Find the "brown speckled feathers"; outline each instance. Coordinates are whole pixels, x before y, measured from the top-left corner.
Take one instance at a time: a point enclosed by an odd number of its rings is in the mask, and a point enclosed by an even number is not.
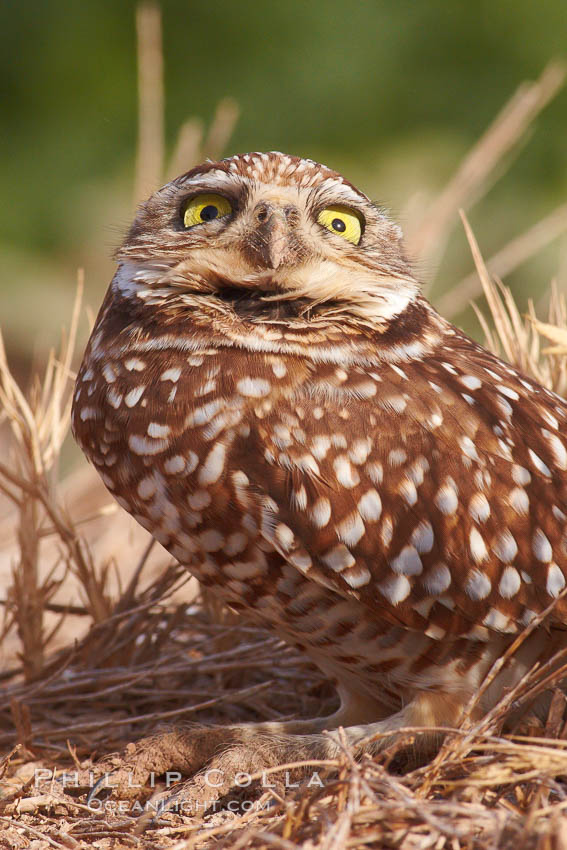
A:
[[[563,590],[567,573],[567,404],[481,348],[440,317],[420,295],[402,250],[398,228],[343,178],[317,164],[278,154],[257,154],[205,165],[168,185],[145,204],[119,254],[120,267],[99,315],[77,382],[72,422],[77,440],[116,499],[178,559],[225,600],[305,648],[327,673],[393,707],[406,688],[455,690],[479,658],[484,665]],[[185,230],[179,217],[187,198],[199,193],[220,193],[231,201],[232,215]],[[353,207],[364,223],[359,244],[352,244],[317,223],[322,206]],[[259,204],[286,210],[270,231],[259,218]],[[277,245],[280,265],[251,258],[250,247],[262,235],[260,259]],[[549,622],[561,629],[567,624],[567,606],[561,598]]]

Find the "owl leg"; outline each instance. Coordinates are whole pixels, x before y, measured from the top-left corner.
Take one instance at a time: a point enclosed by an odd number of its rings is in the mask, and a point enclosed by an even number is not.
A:
[[[446,693],[420,692],[402,709],[385,717],[382,712],[373,710],[374,704],[359,698],[344,701],[340,709],[331,716],[306,720],[289,721],[284,723],[270,722],[240,727],[243,731],[248,728],[251,734],[260,734],[272,739],[281,749],[280,755],[288,761],[307,759],[334,759],[339,755],[344,741],[359,755],[363,752],[377,753],[391,746],[404,728],[423,729],[417,746],[422,754],[439,744],[440,734],[435,728],[457,727],[470,695],[465,693]]]

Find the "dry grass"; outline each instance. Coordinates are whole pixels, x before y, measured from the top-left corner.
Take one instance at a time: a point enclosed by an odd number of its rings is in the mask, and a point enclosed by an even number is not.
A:
[[[283,848],[442,848],[567,847],[567,743],[566,698],[558,686],[566,668],[550,676],[548,666],[533,670],[485,719],[448,732],[436,758],[420,766],[401,757],[404,750],[419,752],[419,730],[406,730],[398,745],[376,758],[356,762],[345,744],[340,760],[310,765],[322,783],[285,788],[285,764],[233,796],[240,807],[182,813],[164,813],[140,820],[136,811],[88,807],[85,793],[64,783],[60,777],[149,733],[160,724],[190,721],[229,723],[312,715],[330,711],[336,698],[317,670],[285,644],[198,596],[196,583],[120,511],[112,507],[91,469],[62,481],[58,471],[61,449],[68,436],[75,339],[81,310],[78,296],[68,335],[26,394],[12,377],[0,337],[0,424],[9,435],[9,451],[0,461],[0,489],[13,507],[0,526],[0,572],[4,580],[0,640],[5,669],[0,676],[0,847],[115,848],[270,847]],[[464,214],[463,218],[477,272],[454,293],[451,309],[457,311],[471,294],[484,293],[489,313],[478,312],[488,346],[555,391],[567,396],[567,307],[564,293],[551,285],[548,316],[538,318],[531,303],[526,317],[520,314],[508,289],[496,278],[565,229],[563,207],[533,233],[521,237],[485,264]],[[431,256],[440,257],[459,207],[469,207],[486,186],[491,173],[563,81],[563,70],[552,65],[537,83],[522,88],[433,207],[419,237]],[[164,175],[162,125],[153,121],[163,110],[159,17],[154,7],[143,6],[138,15],[140,70],[140,143],[136,192]],[[207,133],[195,118],[183,125],[167,174],[176,173],[206,155],[219,156],[238,116],[235,105],[224,101]],[[529,702],[543,687],[554,694],[545,725],[530,718]],[[501,736],[502,720],[512,704],[527,709],[515,735]],[[36,785],[35,770],[55,770],[56,780]]]
[[[538,320],[532,299],[528,304],[528,314],[524,317],[520,314],[511,292],[498,278],[491,277],[464,212],[460,212],[479,278],[490,312],[489,321],[476,304],[472,304],[485,335],[485,345],[497,355],[503,357],[527,374],[532,376],[542,385],[560,395],[567,396],[567,302],[565,293],[560,291],[556,283],[551,282],[547,322]],[[545,344],[546,339],[555,344],[551,346]]]

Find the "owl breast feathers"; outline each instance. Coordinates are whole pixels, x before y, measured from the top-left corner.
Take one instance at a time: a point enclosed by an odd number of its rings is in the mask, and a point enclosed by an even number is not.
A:
[[[142,206],[118,255],[118,269],[99,314],[78,378],[73,411],[74,435],[116,500],[193,574],[228,603],[304,649],[345,693],[355,693],[392,712],[423,691],[472,694],[491,664],[520,631],[563,592],[567,570],[567,403],[483,349],[438,315],[421,294],[403,250],[399,228],[339,174],[309,160],[271,153],[246,155],[200,166],[165,186]],[[547,656],[563,639],[567,609],[562,597],[534,638],[523,665]]]

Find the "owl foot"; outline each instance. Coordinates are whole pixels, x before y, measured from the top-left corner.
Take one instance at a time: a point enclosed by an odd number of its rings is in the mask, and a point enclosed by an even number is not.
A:
[[[357,758],[365,751],[374,754],[390,747],[397,741],[399,729],[411,724],[408,714],[408,708],[379,722],[340,726],[345,714],[339,712],[331,717],[285,722],[263,723],[235,726],[207,726],[192,724],[160,732],[128,745],[122,755],[109,756],[94,767],[83,779],[83,786],[88,785],[87,805],[97,805],[96,801],[109,796],[122,800],[146,800],[150,796],[152,812],[175,808],[203,808],[231,794],[241,794],[243,789],[254,787],[260,790],[275,787],[283,780],[297,782],[313,772],[313,762],[337,759],[347,746]],[[283,765],[282,774],[269,770]],[[304,766],[289,768],[284,766],[304,762]],[[178,785],[183,777],[192,777],[188,782]]]
[[[206,727],[196,724],[188,724],[178,728],[163,730],[127,745],[122,754],[111,754],[89,769],[83,770],[79,777],[79,786],[89,788],[87,802],[90,806],[100,796],[110,796],[121,799],[145,798],[152,794],[157,786],[162,784],[162,776],[167,787],[180,780],[182,775],[191,776],[211,760],[217,748],[226,744],[229,736],[230,727]]]
[[[188,816],[227,809],[233,812],[247,811],[267,792],[282,797],[289,788],[297,789],[301,783],[322,786],[321,766],[283,767],[281,771],[270,770],[301,756],[305,757],[313,751],[308,745],[298,752],[299,741],[284,741],[268,737],[258,737],[257,740],[231,744],[213,756],[206,766],[190,779],[176,784],[154,795],[145,806],[139,825],[140,830],[166,812],[172,812]]]
[[[89,770],[82,771],[79,781],[79,786],[89,788],[88,805],[103,795],[121,799],[145,798],[153,793],[157,785],[166,785],[166,790],[185,776],[193,776],[192,782],[196,789],[203,781],[218,798],[238,784],[239,774],[254,774],[290,761],[333,758],[339,749],[328,737],[321,734],[289,734],[286,727],[312,727],[311,721],[298,721],[297,724],[254,724],[230,727],[211,727],[193,724],[160,732],[128,745],[122,755],[111,754]],[[314,721],[313,725],[320,726],[322,721]]]

